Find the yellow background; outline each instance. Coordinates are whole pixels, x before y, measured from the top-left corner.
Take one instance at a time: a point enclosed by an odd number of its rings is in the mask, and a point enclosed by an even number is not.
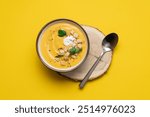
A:
[[[0,99],[150,99],[150,0],[76,0],[1,0],[0,7]],[[119,34],[120,39],[114,54],[111,66],[107,73],[102,77],[96,80],[87,83],[86,87],[82,91],[78,87],[79,83],[60,76],[56,73],[47,69],[40,61],[37,55],[35,47],[36,37],[43,25],[52,20],[59,18],[69,18],[81,24],[85,24],[97,27],[106,34],[111,32],[115,32]]]

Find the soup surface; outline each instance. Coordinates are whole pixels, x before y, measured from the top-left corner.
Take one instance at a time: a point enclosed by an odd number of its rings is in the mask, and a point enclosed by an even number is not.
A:
[[[52,66],[58,68],[67,68],[72,67],[78,64],[83,60],[86,55],[87,51],[87,39],[85,34],[82,29],[78,26],[72,23],[64,22],[59,22],[50,25],[43,30],[40,43],[40,50],[42,55],[47,62]]]

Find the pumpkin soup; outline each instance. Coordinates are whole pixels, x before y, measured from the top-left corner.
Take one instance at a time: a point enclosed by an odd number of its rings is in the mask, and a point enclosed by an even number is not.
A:
[[[52,24],[47,26],[42,32],[41,38],[39,46],[41,53],[43,57],[47,62],[47,63],[56,68],[63,69],[73,67],[77,65],[83,61],[88,51],[88,44],[87,37],[84,31],[79,26],[72,22],[70,23],[69,21],[65,22],[63,22],[59,21],[61,22],[52,23]]]

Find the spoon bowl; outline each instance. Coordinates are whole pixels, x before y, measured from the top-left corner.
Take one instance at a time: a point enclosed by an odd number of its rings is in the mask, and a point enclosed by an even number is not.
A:
[[[108,51],[106,52],[110,51],[113,51],[116,46],[118,42],[118,35],[115,33],[111,33],[109,34],[103,39],[102,43],[103,51]]]

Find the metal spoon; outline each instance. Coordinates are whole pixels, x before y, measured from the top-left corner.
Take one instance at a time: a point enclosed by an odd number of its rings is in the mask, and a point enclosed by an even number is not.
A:
[[[111,33],[109,34],[103,39],[102,44],[103,51],[102,52],[91,68],[88,72],[84,78],[81,82],[79,86],[81,90],[84,86],[85,84],[86,83],[93,72],[101,59],[106,52],[113,51],[116,46],[118,42],[118,35],[115,33]]]

